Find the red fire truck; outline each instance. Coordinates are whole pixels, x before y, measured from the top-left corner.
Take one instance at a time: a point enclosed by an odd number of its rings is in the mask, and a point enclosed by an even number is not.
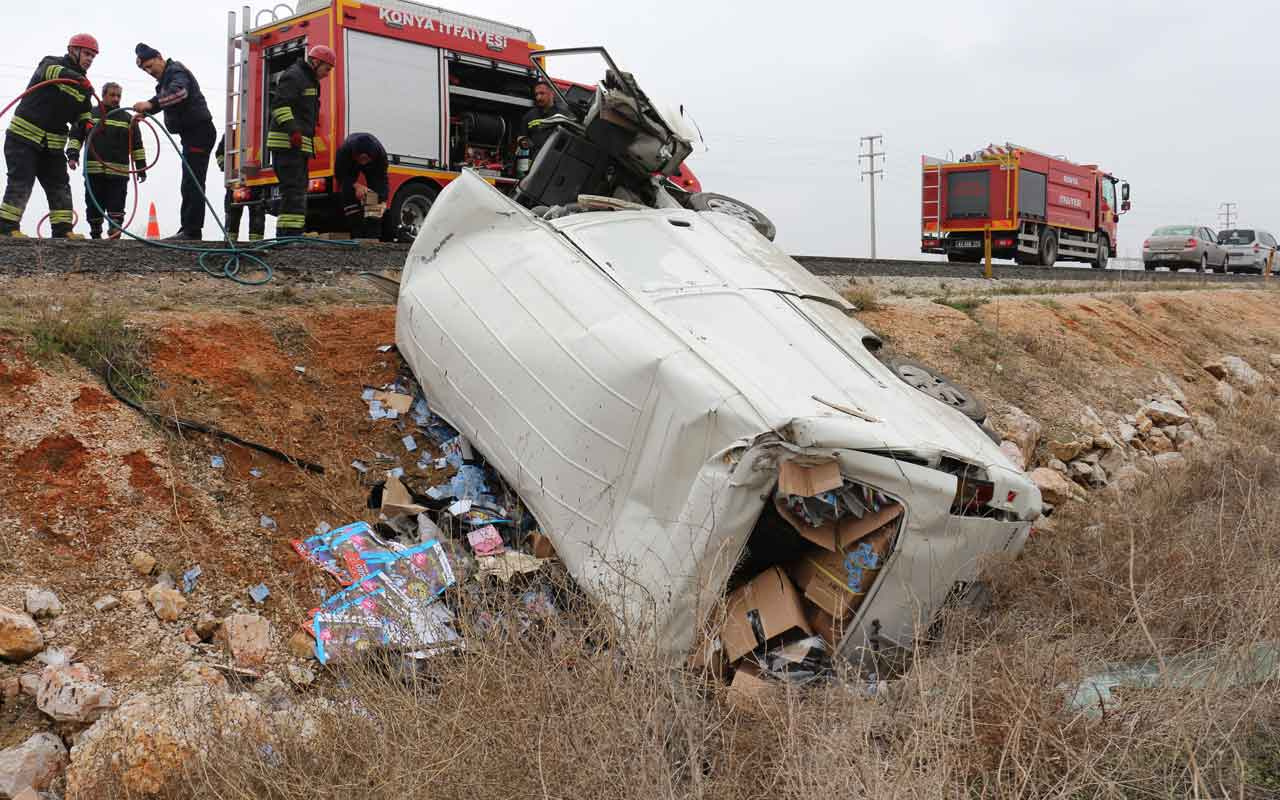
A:
[[[266,144],[270,91],[283,71],[314,46],[324,44],[336,50],[339,68],[323,83],[316,152],[309,165],[307,230],[345,231],[333,166],[335,152],[349,133],[368,132],[378,137],[388,151],[390,190],[382,237],[412,240],[440,189],[466,168],[475,169],[504,191],[517,185],[517,145],[522,117],[530,107],[536,72],[530,59],[543,49],[528,29],[404,0],[299,0],[295,9],[280,5],[252,14],[248,5],[228,15],[226,127],[226,183],[238,204],[262,203],[274,214],[279,193]],[[592,99],[594,88],[556,81],[571,104]],[[701,191],[691,172],[683,171],[672,179],[685,193]]]
[[[1119,215],[1130,210],[1129,183],[1121,184],[1117,203],[1117,178],[1092,165],[1080,165],[1017,145],[993,145],[953,161],[926,156],[922,158],[922,252],[944,254],[953,262],[977,262],[984,257],[984,238],[990,232],[993,258],[1014,259],[1019,263],[1052,266],[1056,261],[1084,261],[1096,268],[1105,268],[1110,255],[1116,252]]]

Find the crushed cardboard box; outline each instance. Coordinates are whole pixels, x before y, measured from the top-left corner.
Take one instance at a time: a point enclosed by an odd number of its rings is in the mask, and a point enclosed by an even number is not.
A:
[[[806,599],[838,620],[846,620],[861,604],[888,556],[895,528],[890,524],[864,537],[847,550],[834,552],[820,548],[813,548],[802,555],[791,567],[790,574]]]
[[[830,522],[818,527],[810,526],[786,508],[781,495],[775,497],[775,507],[780,515],[795,528],[801,536],[827,550],[834,552],[842,552],[849,549],[858,541],[869,534],[895,521],[902,513],[902,506],[895,503],[886,506],[879,511],[868,513],[863,518],[850,517]]]
[[[834,460],[811,464],[793,460],[781,462],[779,470],[778,495],[783,496],[793,495],[804,497],[815,497],[824,492],[831,491],[841,488],[843,481],[838,462]]]
[[[727,600],[726,617],[720,636],[729,662],[735,662],[764,644],[792,631],[799,630],[810,636],[812,632],[805,617],[802,597],[786,573],[780,567],[771,567],[755,577],[747,584],[734,591]]]
[[[409,492],[397,477],[389,477],[384,486],[380,511],[387,517],[391,518],[399,516],[420,514],[425,512],[426,508],[414,502]]]

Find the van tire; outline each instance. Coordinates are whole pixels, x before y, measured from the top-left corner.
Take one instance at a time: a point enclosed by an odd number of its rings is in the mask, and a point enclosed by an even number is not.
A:
[[[749,223],[765,238],[773,241],[776,235],[776,228],[769,218],[757,209],[744,202],[726,195],[708,192],[698,192],[690,195],[687,200],[688,208],[698,212],[721,212],[738,218]]]
[[[951,380],[941,373],[921,363],[906,359],[887,356],[880,359],[900,380],[941,402],[956,409],[980,426],[987,419],[988,411],[985,405],[973,391]]]

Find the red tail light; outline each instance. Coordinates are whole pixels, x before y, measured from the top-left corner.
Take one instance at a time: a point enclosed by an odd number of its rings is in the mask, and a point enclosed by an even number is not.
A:
[[[1000,240],[995,240],[994,245],[1001,247],[1008,247],[1013,246],[1013,239],[998,239]]]
[[[323,178],[316,178],[310,180],[308,184],[308,193],[322,193],[327,191],[327,179]]]
[[[1255,242],[1254,247],[1253,245],[1253,250],[1255,253],[1259,253],[1261,249],[1260,244]]]
[[[1198,240],[1194,238],[1189,238],[1185,245],[1185,249],[1193,249],[1198,245]]]
[[[1145,249],[1150,249],[1150,244],[1151,244],[1150,240],[1144,240],[1143,247]]]
[[[235,188],[233,195],[233,202],[249,202],[252,198],[252,190],[246,187]]]

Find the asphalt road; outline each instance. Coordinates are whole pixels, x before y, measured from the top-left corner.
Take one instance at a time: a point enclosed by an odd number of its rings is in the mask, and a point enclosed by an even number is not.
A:
[[[134,241],[78,241],[31,239],[0,241],[0,275],[23,275],[69,273],[128,274],[156,274],[200,271],[196,253],[159,248]],[[274,270],[284,275],[325,275],[342,272],[401,270],[410,245],[361,241],[358,245],[322,242],[292,244],[261,253]],[[1080,265],[1062,265],[1050,268],[1021,266],[997,261],[993,266],[996,277],[1048,281],[1102,281],[1231,283],[1257,280],[1257,276],[1221,275],[1115,268],[1099,271]],[[982,276],[982,265],[962,264],[934,261],[797,256],[797,260],[813,273],[825,276],[867,276],[969,278]],[[216,256],[206,259],[212,268],[220,269],[224,259]],[[211,248],[225,247],[225,243],[207,242],[200,246]]]

